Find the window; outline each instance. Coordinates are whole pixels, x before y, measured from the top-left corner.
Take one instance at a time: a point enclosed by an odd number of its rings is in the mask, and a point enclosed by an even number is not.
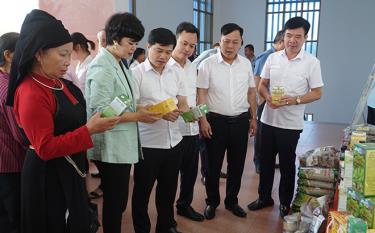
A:
[[[278,31],[282,29],[286,21],[293,17],[297,16],[301,16],[307,20],[308,20],[311,25],[308,35],[307,41],[304,46],[305,51],[309,52],[316,56],[317,52],[318,44],[318,32],[320,13],[320,8],[321,0],[267,0],[266,26],[266,30],[265,49],[270,49],[272,44],[275,36]]]
[[[212,42],[212,32],[213,10],[213,0],[193,0],[193,23],[200,31],[200,35],[199,37],[200,39],[197,46],[197,51],[199,55],[202,51],[203,51],[211,48]]]

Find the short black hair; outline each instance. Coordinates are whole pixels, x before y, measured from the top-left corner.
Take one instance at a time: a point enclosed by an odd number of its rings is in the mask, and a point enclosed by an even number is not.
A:
[[[221,35],[226,35],[232,33],[234,31],[238,30],[240,32],[241,38],[243,35],[243,28],[238,25],[234,23],[230,23],[223,25],[221,28]]]
[[[157,28],[152,30],[151,30],[148,37],[148,43],[151,45],[153,45],[157,43],[162,45],[164,46],[169,45],[173,45],[173,49],[175,47],[176,43],[176,38],[172,31],[168,30],[170,29],[162,28]]]
[[[285,23],[284,30],[291,29],[303,28],[306,36],[308,33],[310,28],[310,24],[307,20],[303,18],[298,16],[299,17],[295,17],[291,18]]]
[[[106,41],[107,45],[113,45],[116,40],[119,44],[123,37],[127,37],[132,39],[136,42],[140,41],[143,38],[145,30],[141,21],[137,17],[130,13],[126,12],[127,13],[118,13],[111,16],[107,22],[105,28],[106,37]]]
[[[145,54],[145,49],[139,47],[137,48],[136,49],[133,54],[133,59],[137,59],[141,54]]]
[[[274,44],[278,43],[278,42],[283,40],[285,31],[283,30],[279,30],[281,31],[278,31],[273,41]]]
[[[244,49],[249,48],[253,51],[254,51],[254,46],[252,44],[248,44],[244,47],[246,48]]]
[[[180,36],[178,35],[180,34],[185,31],[185,32],[190,33],[195,33],[197,36],[198,41],[199,39],[199,34],[200,34],[199,30],[196,26],[189,22],[182,22],[177,26],[176,33],[176,37]]]
[[[15,32],[10,32],[3,34],[0,38],[0,66],[4,66],[5,64],[4,52],[7,50],[8,50],[13,53],[15,49],[17,41],[18,41],[19,37],[20,34]]]
[[[90,45],[90,50],[95,50],[95,43],[92,41],[87,39],[82,33],[78,32],[75,32],[71,34],[71,36],[73,44],[73,49],[78,45],[87,52],[90,53],[89,48]]]

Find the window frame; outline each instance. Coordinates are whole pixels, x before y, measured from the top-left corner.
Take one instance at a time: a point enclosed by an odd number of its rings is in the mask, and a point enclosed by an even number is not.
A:
[[[266,50],[270,48],[273,42],[276,33],[284,27],[286,21],[292,17],[301,16],[309,21],[311,26],[308,35],[308,37],[304,45],[304,50],[310,53],[316,57],[318,53],[319,41],[319,35],[321,8],[322,0],[267,0],[266,4],[265,25],[265,30],[264,49]],[[277,23],[276,28],[274,25],[276,16],[277,18]],[[271,32],[271,35],[268,34]]]
[[[196,50],[198,54],[199,54],[205,50],[210,49],[213,43],[213,4],[214,6],[213,1],[215,0],[193,0],[193,24],[199,29],[200,33],[199,40],[197,43]],[[203,15],[203,20],[202,18]]]

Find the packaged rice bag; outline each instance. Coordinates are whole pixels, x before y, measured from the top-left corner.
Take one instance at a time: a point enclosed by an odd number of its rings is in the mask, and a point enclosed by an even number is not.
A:
[[[337,175],[338,173],[336,169],[326,168],[305,167],[304,167],[300,167],[298,173],[299,178],[305,179],[322,181],[329,182],[335,182],[337,177]]]
[[[333,146],[325,146],[327,147],[322,147],[318,148],[308,151],[299,157],[301,167],[312,167],[333,168],[339,168],[340,156],[340,151]]]
[[[298,179],[298,185],[301,185],[310,187],[314,187],[328,189],[335,189],[335,183],[329,182],[320,181],[314,180],[302,179]]]

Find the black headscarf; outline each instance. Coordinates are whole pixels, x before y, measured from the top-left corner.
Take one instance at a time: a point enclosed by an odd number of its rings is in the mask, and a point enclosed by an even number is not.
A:
[[[61,21],[44,11],[34,9],[26,17],[22,25],[19,39],[17,43],[12,62],[9,81],[7,101],[7,105],[13,106],[15,92],[17,87],[22,81],[26,75],[30,72],[34,59],[36,53],[41,49],[45,49],[57,47],[72,41],[69,32],[64,27]]]

